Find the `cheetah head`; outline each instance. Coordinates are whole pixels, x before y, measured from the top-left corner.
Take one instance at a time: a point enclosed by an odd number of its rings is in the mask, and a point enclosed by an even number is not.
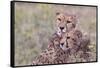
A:
[[[58,35],[60,35],[64,32],[66,32],[70,31],[76,27],[76,21],[77,23],[76,16],[74,15],[72,15],[64,13],[58,13],[60,12],[56,13],[56,19],[57,31]]]

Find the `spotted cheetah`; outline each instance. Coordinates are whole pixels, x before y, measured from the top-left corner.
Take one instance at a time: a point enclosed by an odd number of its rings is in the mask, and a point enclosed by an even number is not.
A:
[[[69,56],[74,55],[75,55],[75,58],[77,54],[81,51],[82,51],[81,57],[82,56],[86,56],[83,54],[86,54],[86,49],[88,49],[87,45],[88,45],[90,40],[85,36],[84,37],[81,31],[76,29],[77,20],[75,15],[72,15],[64,13],[56,13],[56,21],[57,29],[56,33],[53,34],[49,40],[49,44],[47,48],[48,49],[43,50],[40,54],[41,55],[37,56],[33,62],[33,65],[49,64],[54,64],[63,63],[67,63],[74,62],[70,59],[73,59]]]
[[[52,48],[48,48],[40,53],[41,54],[34,59],[36,60],[34,60],[32,65],[36,65],[47,64],[53,64],[66,63],[68,62],[68,56],[60,47],[56,48],[50,47]]]
[[[62,38],[60,42],[60,46],[64,51],[70,49],[72,50],[70,51],[74,50],[77,50],[76,47],[77,49],[80,45],[81,41],[80,41],[82,38],[82,32],[78,30],[74,29],[73,30],[67,33],[65,33],[65,34]],[[75,52],[76,52],[77,51],[75,51]]]
[[[73,29],[75,29],[77,23],[77,19],[75,15],[73,15],[65,13],[58,13],[60,12],[56,13],[56,21],[57,29],[57,33],[60,37],[62,33],[68,32],[72,30]]]
[[[43,50],[40,54],[41,55],[37,56],[33,62],[33,65],[48,64],[52,64],[65,63],[67,62],[67,59],[66,58],[68,57],[65,53],[60,47],[59,45],[60,43],[60,38],[55,32],[55,35],[54,33],[50,39],[50,42],[47,49]]]
[[[87,35],[83,35],[81,31],[75,29],[71,31],[70,32],[65,34],[60,41],[60,47],[65,51],[66,51],[71,55],[76,55],[74,56],[79,55],[79,52],[81,52],[80,57],[82,57],[86,59],[88,57],[89,57],[89,55],[87,53],[88,50],[89,52],[88,44],[89,46],[90,41],[89,37]],[[87,57],[86,57],[86,56],[87,56]]]

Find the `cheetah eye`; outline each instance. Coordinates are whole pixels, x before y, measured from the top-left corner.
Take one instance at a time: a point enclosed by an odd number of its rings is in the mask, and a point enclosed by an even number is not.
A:
[[[71,23],[71,21],[67,21],[67,23]]]
[[[62,19],[58,18],[59,21],[62,21],[60,20]]]
[[[70,39],[70,37],[67,37],[67,39]]]

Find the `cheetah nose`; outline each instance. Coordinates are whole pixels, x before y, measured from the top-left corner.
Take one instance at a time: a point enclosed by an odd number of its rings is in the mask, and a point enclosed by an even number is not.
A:
[[[70,47],[68,45],[68,41],[66,44],[66,48]]]
[[[67,21],[67,23],[71,23],[71,21]]]
[[[62,47],[64,44],[65,43],[61,43]]]
[[[60,27],[61,30],[65,29],[63,28],[65,27]]]

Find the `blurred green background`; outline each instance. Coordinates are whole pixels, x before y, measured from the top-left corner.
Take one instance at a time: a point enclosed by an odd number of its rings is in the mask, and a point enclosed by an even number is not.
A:
[[[15,65],[17,66],[24,65],[28,65],[32,64],[32,60],[33,61],[35,56],[37,56],[40,52],[46,48],[48,44],[48,40],[52,35],[55,31],[56,30],[55,26],[56,12],[58,12],[63,11],[67,13],[76,15],[79,21],[78,25],[77,25],[80,30],[82,30],[82,32],[86,32],[90,35],[91,41],[91,45],[89,46],[91,49],[94,55],[93,59],[90,61],[96,60],[95,51],[96,53],[96,7],[79,6],[63,5],[47,4],[31,3],[24,3],[16,2],[15,5]]]

